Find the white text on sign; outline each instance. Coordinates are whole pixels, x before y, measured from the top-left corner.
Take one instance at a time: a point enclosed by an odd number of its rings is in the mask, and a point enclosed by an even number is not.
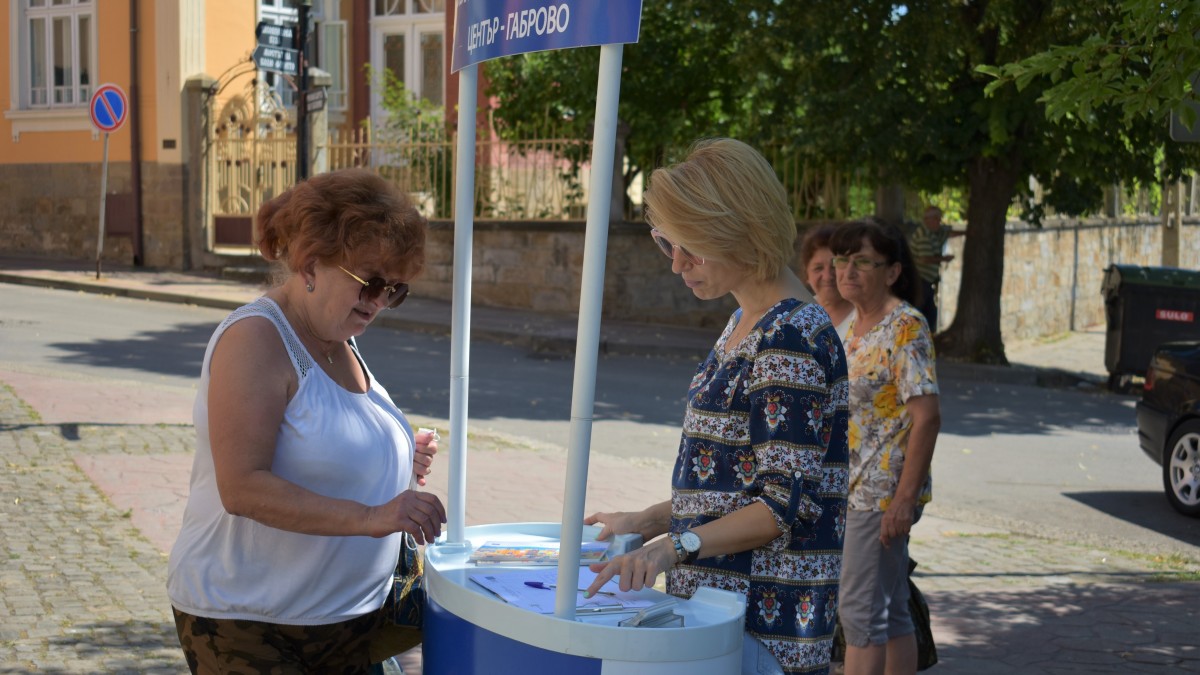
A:
[[[467,51],[472,52],[478,48],[493,45],[499,31],[503,29],[505,39],[511,40],[524,38],[533,35],[545,35],[566,32],[570,19],[570,7],[566,4],[539,7],[535,9],[526,9],[508,14],[505,25],[501,28],[500,17],[494,17],[480,21],[470,25],[467,32]]]
[[[526,37],[532,33],[539,35],[551,34],[566,31],[570,20],[570,9],[568,5],[562,4],[557,6],[541,7],[534,9],[528,9],[510,13],[507,18],[506,33],[506,39],[518,39]]]

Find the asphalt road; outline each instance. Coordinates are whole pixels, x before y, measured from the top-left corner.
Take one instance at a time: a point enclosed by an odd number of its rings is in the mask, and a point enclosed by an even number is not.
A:
[[[1200,520],[1184,518],[1170,509],[1162,495],[1159,468],[1137,449],[1132,397],[1099,392],[992,383],[958,377],[942,378],[943,425],[934,461],[935,500],[929,513],[1031,534],[1158,555],[1177,555],[1200,561]],[[133,382],[162,389],[164,406],[173,400],[186,414],[207,339],[226,311],[20,286],[0,285],[0,365],[25,372],[53,372],[90,380]],[[470,346],[469,381],[469,429],[499,432],[535,445],[565,448],[568,441],[574,361],[534,354],[510,346],[480,341]],[[591,452],[655,463],[673,462],[686,391],[695,363],[633,356],[602,356],[598,364]],[[375,327],[362,336],[361,347],[375,374],[407,413],[435,419],[449,418],[450,344],[448,338]]]

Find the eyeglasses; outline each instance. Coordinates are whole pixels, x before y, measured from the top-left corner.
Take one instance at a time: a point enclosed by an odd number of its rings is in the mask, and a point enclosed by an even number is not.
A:
[[[684,260],[694,265],[704,265],[705,259],[693,254],[683,247],[673,243],[664,235],[659,230],[652,228],[651,235],[661,251],[669,258],[674,260],[676,249],[682,255]]]
[[[856,270],[866,272],[888,265],[889,263],[885,261],[880,262],[871,260],[864,257],[854,258],[850,258],[846,256],[834,256],[831,260],[832,264],[835,269],[843,269],[852,264]]]
[[[343,267],[337,267],[363,286],[359,295],[359,300],[365,302],[374,302],[382,293],[387,292],[387,309],[392,309],[403,303],[409,294],[409,285],[403,282],[390,286],[383,278],[375,277],[368,280],[364,280]]]

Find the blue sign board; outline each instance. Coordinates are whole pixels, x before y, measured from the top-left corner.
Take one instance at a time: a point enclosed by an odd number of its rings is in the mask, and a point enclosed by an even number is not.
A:
[[[115,131],[123,125],[127,116],[128,106],[127,98],[123,90],[115,84],[103,84],[96,89],[91,98],[89,105],[89,111],[92,123],[99,131],[110,132]]]
[[[494,58],[531,52],[610,44],[638,42],[642,0],[455,0],[457,5],[452,60],[452,72]]]

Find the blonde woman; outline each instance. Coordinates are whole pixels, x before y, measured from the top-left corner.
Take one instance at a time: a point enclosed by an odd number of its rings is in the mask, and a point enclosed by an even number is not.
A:
[[[731,294],[739,305],[690,384],[670,499],[636,512],[594,513],[585,522],[604,524],[600,537],[637,531],[648,543],[639,550],[591,568],[599,573],[589,592],[615,577],[623,591],[653,585],[659,573],[666,572],[668,593],[687,598],[701,585],[741,592],[747,599],[743,673],[824,673],[828,668],[838,596],[847,473],[846,425],[847,387],[844,353],[827,315],[788,266],[797,234],[784,189],[761,154],[735,139],[714,139],[697,143],[683,162],[654,172],[645,198],[653,241],[671,261],[672,269],[699,299],[715,300]]]

